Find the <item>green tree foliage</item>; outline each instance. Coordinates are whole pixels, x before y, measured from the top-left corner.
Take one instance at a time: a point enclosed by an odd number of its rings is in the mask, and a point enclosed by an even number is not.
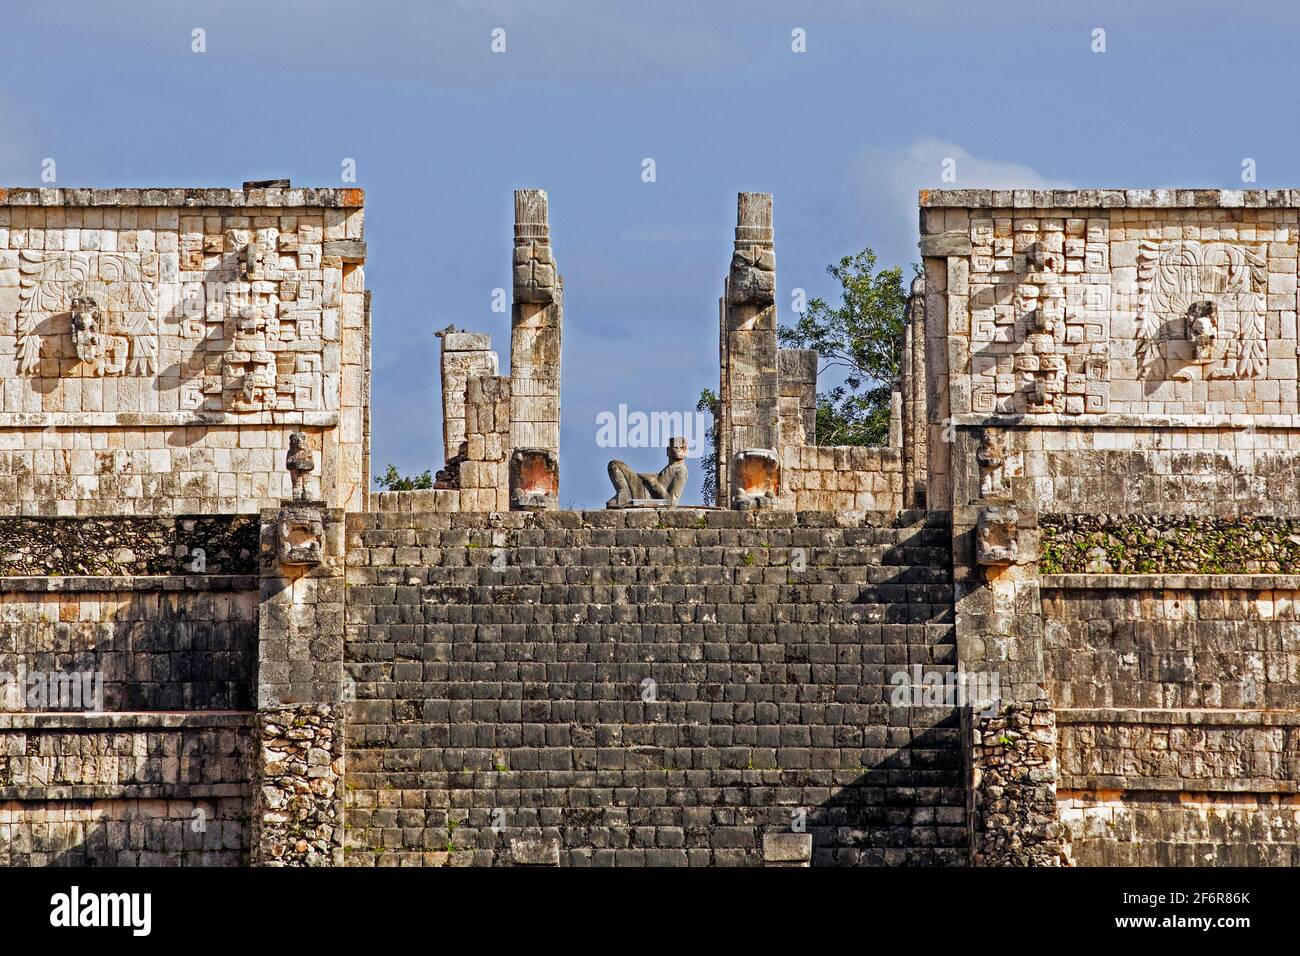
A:
[[[821,360],[820,372],[839,368],[844,375],[844,382],[817,395],[816,438],[819,445],[882,445],[888,442],[892,389],[899,374],[907,296],[901,268],[876,270],[876,256],[870,248],[828,266],[826,272],[841,284],[841,303],[834,307],[818,297],[809,301],[807,309],[793,326],[781,326],[777,332],[782,347],[814,349]]]
[[[390,464],[384,474],[375,476],[375,483],[382,489],[386,491],[397,491],[430,489],[433,485],[433,477],[430,470],[425,470],[422,474],[411,476],[404,476],[399,473],[395,466]]]
[[[702,496],[705,505],[717,505],[718,492],[717,485],[717,426],[718,396],[712,389],[706,388],[701,393],[696,407],[696,411],[708,413],[712,419],[704,437],[712,452],[701,455],[701,467],[703,479]]]

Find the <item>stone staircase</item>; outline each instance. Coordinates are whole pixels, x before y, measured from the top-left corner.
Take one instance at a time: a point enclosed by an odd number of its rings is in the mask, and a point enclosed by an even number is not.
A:
[[[568,865],[760,865],[803,843],[810,834],[813,865],[953,864],[965,862],[967,851],[958,718],[954,707],[895,706],[892,675],[917,667],[944,674],[956,668],[947,516],[910,511],[898,516],[681,510],[479,514],[368,513],[349,516],[345,663],[350,689],[347,738],[348,862],[353,865],[494,865],[547,862]]]

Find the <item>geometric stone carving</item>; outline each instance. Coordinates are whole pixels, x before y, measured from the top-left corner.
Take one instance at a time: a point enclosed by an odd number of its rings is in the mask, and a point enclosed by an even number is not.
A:
[[[687,452],[687,440],[682,437],[672,437],[667,446],[668,465],[657,473],[638,473],[625,463],[618,460],[611,461],[608,466],[608,473],[616,493],[606,504],[606,508],[644,507],[648,506],[675,507],[686,485],[688,470],[685,460]]]
[[[977,519],[975,559],[979,565],[1006,566],[1022,563],[1022,558],[1019,543],[1019,513],[1012,507],[989,507],[981,510]]]
[[[294,505],[281,508],[277,518],[277,544],[276,561],[283,566],[314,566],[321,563],[324,536],[323,511],[320,507]]]

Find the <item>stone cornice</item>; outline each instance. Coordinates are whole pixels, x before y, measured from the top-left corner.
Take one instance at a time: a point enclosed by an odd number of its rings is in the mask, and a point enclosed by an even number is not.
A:
[[[275,187],[242,189],[220,188],[44,188],[10,187],[0,189],[0,206],[83,207],[201,207],[264,208],[289,207],[356,208],[364,206],[364,190],[357,188],[312,187],[300,188]]]
[[[919,203],[922,208],[1013,208],[1036,209],[1125,208],[1300,208],[1300,189],[1257,190],[1177,189],[1105,189],[1053,190],[935,189],[919,191]]]

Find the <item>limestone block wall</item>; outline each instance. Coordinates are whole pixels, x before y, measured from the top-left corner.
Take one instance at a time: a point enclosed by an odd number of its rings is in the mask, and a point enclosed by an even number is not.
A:
[[[289,431],[305,431],[317,453],[320,496],[342,506],[365,507],[369,325],[364,284],[364,216],[361,191],[249,187],[244,189],[0,190],[0,490],[0,508],[10,514],[110,514],[253,510],[289,492],[283,462]]]
[[[258,652],[257,518],[229,514],[161,517],[1,518],[0,590],[0,865],[238,865],[248,861],[252,789],[249,760]]]
[[[88,714],[0,714],[0,866],[233,866],[246,862],[249,842],[249,715],[204,713]]]
[[[1058,794],[1062,823],[1067,832],[1071,856],[1076,865],[1215,866],[1296,866],[1300,861],[1300,802],[1295,783],[1300,766],[1300,733],[1295,712],[1220,709],[1122,710],[1085,708],[1058,711],[1061,732],[1061,773]]]
[[[85,675],[93,675],[102,704],[75,708],[114,711],[188,711],[249,709],[256,663],[257,599],[254,576],[194,576],[160,580],[143,578],[0,578],[0,672],[13,678],[0,692],[0,711],[28,711],[32,702],[16,691],[21,678],[45,673],[80,682]],[[38,702],[42,709],[66,710],[69,706]]]
[[[758,865],[784,856],[778,836],[809,835],[813,865],[959,864],[968,855],[957,708],[918,700],[897,703],[892,675],[914,666],[948,676],[955,670],[946,523],[941,515],[915,515],[901,525],[884,516],[684,510],[468,514],[393,512],[348,515],[346,668],[357,695],[346,707],[348,864],[353,865]]]
[[[879,510],[900,511],[903,504],[903,476],[899,449],[888,447],[800,445],[782,447],[782,488],[795,510],[852,511]]]
[[[1300,628],[1294,611],[1297,577],[1284,574],[1077,574],[1046,575],[1044,651],[1047,684],[1057,710],[1060,738],[1059,804],[1073,860],[1079,865],[1294,865],[1296,828],[1300,820],[1300,773],[1294,717],[1298,699],[1297,668]]]
[[[1246,576],[1186,576],[1180,581],[1162,581],[1159,575],[1123,581],[1120,575],[1091,576],[1093,587],[1053,588],[1044,592],[1046,671],[1053,700],[1062,708],[1217,708],[1286,711],[1300,710],[1300,621],[1295,610],[1300,580],[1291,575],[1266,582]]]

